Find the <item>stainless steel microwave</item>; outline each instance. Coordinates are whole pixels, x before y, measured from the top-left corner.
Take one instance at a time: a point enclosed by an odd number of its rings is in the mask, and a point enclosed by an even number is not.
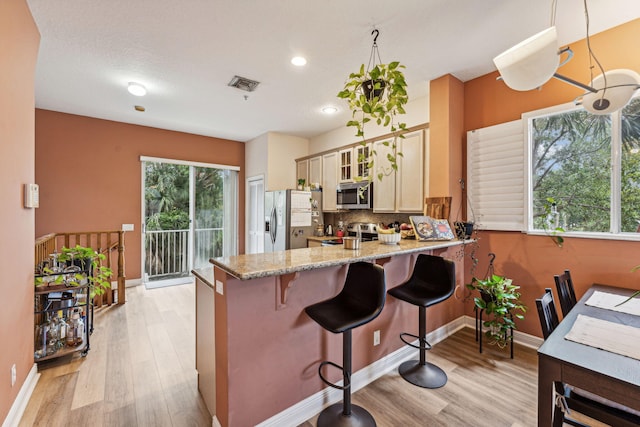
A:
[[[337,209],[369,209],[373,208],[373,198],[372,183],[368,181],[362,181],[364,182],[346,183],[337,184]]]

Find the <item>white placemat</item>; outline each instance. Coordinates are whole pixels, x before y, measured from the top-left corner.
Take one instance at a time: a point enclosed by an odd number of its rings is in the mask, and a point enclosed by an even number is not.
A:
[[[598,319],[583,315],[578,316],[570,331],[565,335],[565,339],[614,353],[640,360],[640,328],[635,327]]]
[[[640,298],[634,298],[619,306],[615,306],[626,300],[629,296],[623,296],[606,292],[599,291],[595,291],[585,303],[587,305],[633,315],[640,316]]]

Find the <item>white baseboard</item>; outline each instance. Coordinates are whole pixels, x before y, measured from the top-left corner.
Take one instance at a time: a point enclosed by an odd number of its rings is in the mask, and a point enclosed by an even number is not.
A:
[[[129,279],[125,280],[125,287],[129,287],[138,286],[142,284],[142,279],[140,278],[136,278],[138,279]]]
[[[311,418],[327,406],[340,401],[343,395],[342,391],[333,388],[327,387],[257,425],[257,427],[274,427],[298,425]],[[414,357],[418,354],[418,350],[408,346],[405,346],[352,374],[352,392],[355,392],[396,368],[403,362]],[[464,318],[461,317],[427,334],[427,340],[434,345],[466,326]],[[342,384],[342,380],[336,384]],[[413,343],[417,344],[417,340]]]
[[[2,425],[2,427],[17,427],[20,421],[40,376],[40,375],[37,371],[37,365],[34,363],[26,378]]]

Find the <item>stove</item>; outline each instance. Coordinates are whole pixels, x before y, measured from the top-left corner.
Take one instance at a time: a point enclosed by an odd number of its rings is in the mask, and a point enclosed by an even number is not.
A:
[[[361,242],[377,240],[377,225],[373,223],[356,222],[354,223],[349,223],[346,228],[347,234],[349,236],[358,236],[358,227],[361,234]]]

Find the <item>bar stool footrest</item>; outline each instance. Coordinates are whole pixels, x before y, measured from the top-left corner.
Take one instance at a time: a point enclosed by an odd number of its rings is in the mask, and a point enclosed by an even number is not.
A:
[[[322,381],[329,386],[341,390],[346,390],[350,388],[350,373],[346,373],[342,367],[330,361],[324,361],[320,363],[318,369],[318,373]],[[342,386],[332,383],[325,378],[322,373],[322,367],[326,365],[330,365],[342,371],[344,376],[347,383]]]
[[[405,344],[417,349],[421,349],[421,347],[410,342],[405,339],[405,336],[407,336],[418,340],[422,342],[424,342],[426,351],[427,350],[431,350],[432,346],[424,337],[422,338],[416,335],[415,335],[408,333],[404,333],[404,332],[400,334],[400,338]]]

